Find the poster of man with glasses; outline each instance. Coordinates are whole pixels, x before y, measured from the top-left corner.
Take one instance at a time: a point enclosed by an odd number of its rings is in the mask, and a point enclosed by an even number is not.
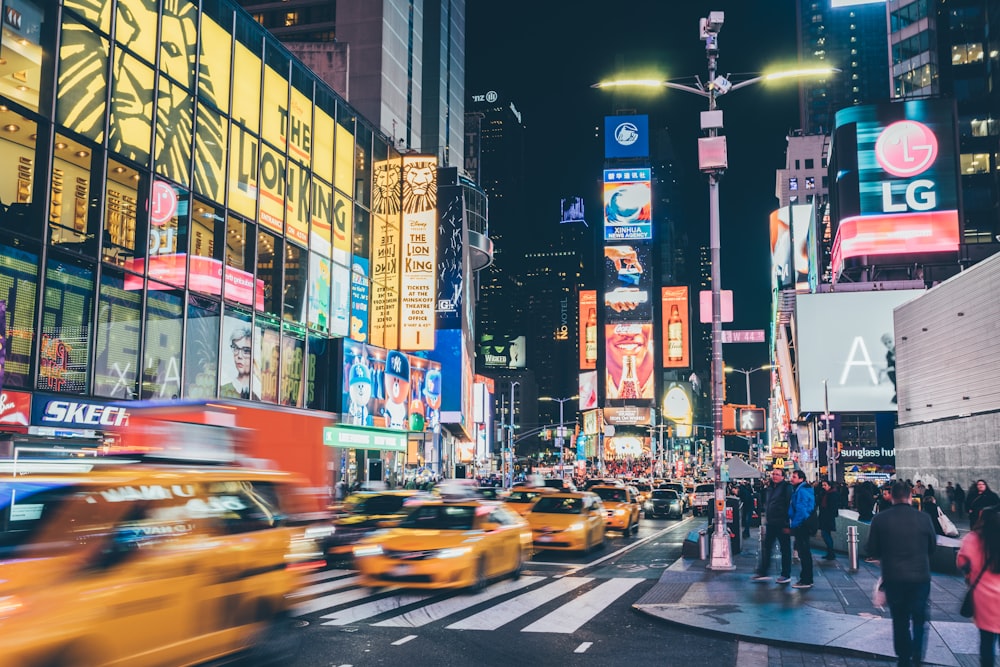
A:
[[[249,324],[237,318],[226,317],[224,339],[229,344],[224,346],[220,367],[220,383],[219,394],[220,398],[238,398],[259,400],[260,375],[253,351],[252,331]]]

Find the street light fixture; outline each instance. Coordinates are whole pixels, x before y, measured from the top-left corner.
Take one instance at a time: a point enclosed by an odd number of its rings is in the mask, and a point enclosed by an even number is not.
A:
[[[749,378],[751,374],[758,371],[771,369],[773,365],[767,364],[761,366],[749,369],[738,369],[728,366],[724,367],[724,372],[729,373],[740,373],[745,376],[746,384],[746,401],[748,405],[753,405],[750,392],[750,383]]]
[[[520,381],[511,381],[510,392],[510,401],[509,406],[510,410],[509,419],[509,437],[507,449],[507,455],[504,460],[504,484],[505,488],[511,488],[513,484],[514,470],[514,444],[515,440],[514,433],[515,429],[514,420],[514,389],[520,385]]]
[[[721,330],[721,292],[719,190],[719,182],[727,164],[725,138],[717,133],[723,126],[722,112],[716,109],[718,96],[759,82],[829,75],[840,71],[834,68],[810,68],[762,75],[733,83],[728,76],[720,76],[716,68],[719,49],[718,34],[724,21],[724,12],[713,11],[699,23],[700,37],[705,43],[708,68],[707,85],[695,76],[696,85],[692,85],[671,81],[625,80],[593,84],[593,89],[633,85],[665,87],[699,95],[708,99],[708,111],[701,112],[701,127],[709,135],[699,139],[699,169],[708,175],[710,202],[710,241],[712,324],[712,357],[713,453],[715,497],[715,526],[711,543],[711,560],[708,568],[714,570],[734,570],[732,551],[726,518],[725,485],[722,478],[722,470],[725,459],[725,443],[722,426],[723,398],[723,370]]]
[[[560,476],[565,481],[565,458],[564,454],[566,444],[564,414],[564,403],[571,400],[579,399],[579,395],[575,395],[568,397],[561,398],[547,397],[539,397],[538,401],[551,401],[559,403],[559,429],[557,437],[557,444],[560,450]]]

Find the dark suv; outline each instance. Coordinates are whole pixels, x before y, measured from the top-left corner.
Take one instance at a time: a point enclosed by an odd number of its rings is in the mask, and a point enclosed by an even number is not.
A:
[[[669,518],[673,518],[682,519],[684,512],[683,502],[675,490],[668,489],[657,489],[652,491],[651,497],[644,504],[644,514],[645,518],[656,518],[662,516]]]

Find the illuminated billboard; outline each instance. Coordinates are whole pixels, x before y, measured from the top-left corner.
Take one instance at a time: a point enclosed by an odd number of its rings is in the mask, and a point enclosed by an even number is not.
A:
[[[844,292],[799,295],[796,300],[796,349],[798,353],[800,412],[822,412],[828,407],[824,401],[824,380],[831,412],[863,412],[896,411],[895,368],[895,345],[893,319],[893,308],[922,294],[924,290],[883,290],[863,292]]]
[[[526,336],[520,336],[507,339],[496,338],[486,333],[480,342],[479,355],[482,368],[525,368]]]
[[[654,352],[653,345],[653,324],[644,322],[621,322],[605,325],[605,366],[606,372],[605,397],[609,399],[653,399],[655,395]]]
[[[850,107],[837,112],[831,163],[837,178],[831,189],[836,232],[831,259],[833,274],[839,275],[852,258],[863,258],[865,264],[877,263],[872,257],[896,256],[893,261],[904,259],[915,261],[915,255],[958,251],[960,235],[958,203],[958,160],[953,102],[949,100],[919,100],[889,104]]]
[[[586,224],[585,215],[584,198],[577,196],[562,198],[560,201],[560,224],[575,223],[582,223]]]
[[[652,238],[651,198],[651,170],[647,168],[604,170],[604,241],[617,241],[647,240]]]
[[[643,115],[605,116],[605,157],[609,159],[628,158],[640,158],[649,156],[649,142],[648,115]]]
[[[780,208],[770,214],[770,241],[772,264],[771,288],[779,290],[808,285],[810,265],[810,247],[815,228],[815,212],[812,205],[795,205]],[[794,254],[795,273],[793,277],[791,265]],[[790,222],[794,222],[794,228],[789,235]]]
[[[413,431],[431,430],[440,423],[442,380],[440,363],[425,358],[348,340],[344,341],[344,367],[343,408],[345,425],[374,426]]]
[[[663,321],[662,344],[663,368],[686,368],[690,366],[690,341],[691,329],[690,325],[688,288],[684,286],[669,286],[661,288],[662,317]]]
[[[399,305],[400,255],[401,250],[400,229],[401,193],[400,185],[402,164],[400,160],[384,160],[373,163],[372,221],[370,280],[369,339],[373,344],[388,348],[397,348],[399,341]]]
[[[399,348],[406,350],[433,350],[436,324],[437,246],[437,161],[433,155],[407,155],[402,160],[402,257]]]
[[[579,358],[579,369],[584,370],[595,370],[598,354],[598,323],[596,306],[597,294],[595,290],[580,290],[579,295],[579,334],[578,338]]]
[[[613,318],[640,321],[652,321],[652,251],[651,244],[646,242],[633,242],[604,246],[604,269],[605,283],[604,297],[605,311],[608,317]]]
[[[585,371],[579,374],[579,411],[590,410],[597,407],[598,403],[598,379],[597,370]]]
[[[650,438],[642,436],[624,435],[622,436],[604,437],[604,459],[638,459],[650,456]]]

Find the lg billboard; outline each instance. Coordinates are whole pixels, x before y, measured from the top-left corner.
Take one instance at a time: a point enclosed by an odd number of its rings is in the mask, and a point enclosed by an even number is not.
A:
[[[887,290],[883,291],[830,293],[798,295],[796,302],[796,322],[799,374],[800,412],[824,412],[827,408],[824,398],[826,388],[829,412],[873,412],[897,410],[896,399],[895,343],[893,321],[893,308],[924,294],[924,290]]]

